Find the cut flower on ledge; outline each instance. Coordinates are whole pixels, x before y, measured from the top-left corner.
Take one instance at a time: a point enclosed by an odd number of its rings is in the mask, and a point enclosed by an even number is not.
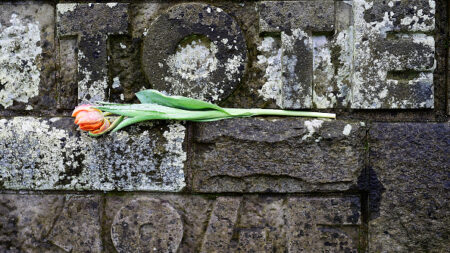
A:
[[[99,136],[110,131],[115,132],[127,126],[140,122],[150,120],[184,120],[198,122],[214,121],[231,118],[256,116],[260,115],[310,117],[329,118],[336,118],[335,114],[331,113],[326,113],[302,111],[295,111],[271,109],[247,109],[223,108],[211,103],[196,99],[179,96],[167,96],[155,90],[150,89],[141,91],[135,94],[142,104],[123,104],[99,102],[99,105],[81,105],[76,107],[72,115],[75,119],[75,124],[78,124],[81,130],[89,131],[90,136]],[[105,117],[112,115],[120,116],[112,124]]]

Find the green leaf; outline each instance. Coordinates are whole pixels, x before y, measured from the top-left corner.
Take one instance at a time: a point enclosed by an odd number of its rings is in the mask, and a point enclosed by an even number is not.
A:
[[[137,93],[136,94],[139,100],[143,104],[156,104],[168,107],[183,109],[188,110],[201,110],[212,109],[227,113],[224,109],[214,104],[206,102],[201,100],[179,96],[167,96],[153,89],[148,90],[144,90]]]

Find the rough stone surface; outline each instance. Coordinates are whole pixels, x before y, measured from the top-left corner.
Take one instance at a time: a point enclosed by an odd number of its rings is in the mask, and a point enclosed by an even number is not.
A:
[[[177,252],[178,248],[183,236],[183,225],[180,216],[172,206],[157,199],[151,198],[139,198],[122,207],[116,215],[111,228],[111,236],[117,252],[139,252],[152,251]],[[135,240],[128,240],[123,238],[132,238]]]
[[[64,252],[47,240],[48,236],[52,229],[58,215],[62,210],[64,203],[64,195],[31,195],[9,194],[0,194],[0,252]]]
[[[25,1],[0,1],[0,252],[271,252],[449,252],[450,222],[449,193],[449,87],[448,40],[450,4],[445,0],[371,0],[199,1],[123,1],[119,3],[102,1]],[[99,100],[124,103],[137,103],[136,92],[150,88],[210,100],[230,108],[305,108],[337,113],[337,120],[273,117],[263,117],[203,123],[153,121],[95,139],[79,131],[67,116],[77,103]]]
[[[78,83],[77,74],[78,68],[77,53],[78,47],[76,39],[59,39],[59,64],[60,68],[59,73],[59,79],[58,77],[59,85],[58,108],[65,109],[71,109],[75,108],[78,104]]]
[[[353,4],[354,22],[354,68],[352,108],[365,109],[383,108],[388,109],[403,108],[434,108],[433,81],[433,71],[435,67],[435,43],[433,37],[424,33],[434,31],[435,25],[435,0],[383,1],[379,0],[373,1],[355,0]]]
[[[209,221],[208,226],[206,230],[203,243],[200,252],[213,252],[219,250],[219,252],[228,252],[230,248],[230,243],[233,235],[233,231],[236,224],[237,216],[241,201],[241,197],[218,197],[215,202]]]
[[[371,204],[369,228],[369,244],[371,252],[446,252],[450,250],[449,243],[450,206],[449,183],[450,159],[449,155],[450,145],[450,123],[377,123],[372,126],[370,132],[370,161],[372,165],[374,175],[371,179],[381,184],[378,191],[373,193],[369,200]]]
[[[185,137],[185,127],[177,122],[167,125],[159,125],[155,123],[150,123],[131,128],[127,131],[123,131],[100,138],[92,138],[76,129],[71,118],[52,118],[16,117],[11,119],[0,119],[0,188],[5,189],[52,190],[58,189],[73,190],[120,190],[129,191],[136,190],[179,191],[185,186],[184,171],[184,163],[186,159],[186,153],[183,148],[183,144]]]
[[[211,101],[219,101],[229,96],[236,86],[240,83],[246,61],[246,47],[244,38],[236,21],[221,9],[207,4],[192,3],[175,5],[161,15],[152,23],[147,32],[148,36],[144,37],[142,63],[144,72],[153,88],[175,95],[183,95]]]
[[[283,1],[275,2],[269,1],[258,4],[260,32],[273,33],[281,33],[281,49],[275,49],[280,52],[274,55],[280,54],[276,62],[272,62],[263,55],[259,59],[260,63],[267,61],[271,69],[266,69],[266,73],[271,76],[270,72],[279,73],[280,77],[274,82],[266,82],[260,92],[262,96],[276,101],[278,106],[285,108],[312,108],[312,102],[313,54],[313,47],[312,32],[328,32],[333,31],[335,6],[333,1],[301,1],[297,2]],[[273,46],[264,41],[260,48],[261,51],[273,51]],[[274,69],[273,64],[280,66]]]
[[[286,231],[288,239],[288,252],[316,252],[320,251],[329,252],[358,252],[361,219],[360,206],[360,200],[356,197],[350,197],[346,198],[289,198],[287,205],[287,221],[289,229]]]
[[[160,221],[141,217],[161,214],[156,209],[170,207],[164,214],[172,219],[179,214],[183,225],[183,235],[178,252],[299,252],[297,245],[301,242],[306,252],[314,252],[322,246],[326,249],[337,252],[356,252],[360,238],[361,222],[361,209],[359,198],[354,196],[338,197],[300,197],[247,195],[239,196],[202,196],[151,194],[129,194],[118,196],[109,194],[106,198],[104,231],[105,252],[113,252],[114,228],[119,217],[126,223],[119,222],[120,226],[129,225],[128,233],[116,238],[125,244],[135,244],[151,231],[151,239],[165,241],[168,234],[163,232],[168,227],[152,230],[156,226],[161,226]],[[137,225],[134,221],[140,224],[147,223],[147,230],[141,228],[139,232],[134,229]],[[167,226],[178,226],[178,217],[175,222]],[[113,240],[110,235],[111,225],[113,229]],[[180,233],[178,227],[171,232]],[[151,253],[155,250],[151,247],[147,247]],[[173,241],[179,236],[172,236]],[[156,202],[163,204],[151,205]],[[167,248],[161,247],[155,251]]]
[[[0,109],[17,110],[33,110],[48,109],[54,107],[57,101],[57,91],[54,77],[55,71],[54,12],[54,8],[51,4],[26,2],[13,3],[0,3]]]
[[[173,217],[179,215],[182,222],[182,240],[176,246],[180,252],[199,252],[202,242],[203,235],[207,224],[214,200],[213,198],[207,198],[200,196],[187,195],[149,194],[142,195],[134,194],[121,195],[109,194],[106,197],[105,215],[104,219],[106,222],[103,227],[105,232],[104,234],[104,246],[105,252],[115,252],[117,248],[111,237],[111,228],[115,218],[127,207],[131,205],[137,211],[128,213],[132,216],[124,216],[124,218],[131,219],[135,219],[133,215],[148,216],[147,210],[152,210],[161,205],[150,206],[144,201],[137,202],[137,201],[150,198],[161,202],[164,209],[169,205],[170,216]],[[151,224],[160,224],[160,222],[151,218],[141,222],[141,224],[147,224],[147,230],[138,230],[137,237],[127,236],[132,234],[128,234],[116,239],[116,243],[118,242],[122,245],[130,245],[135,244],[146,236],[151,232],[152,238],[167,239],[167,235],[158,230],[151,230]],[[130,224],[131,228],[136,225]],[[147,247],[148,249],[153,250],[153,248]]]
[[[195,191],[208,192],[298,192],[348,190],[355,186],[363,166],[365,129],[360,122],[326,121],[315,119],[292,119],[248,118],[197,124],[195,131],[195,143],[191,169],[192,179],[192,187]]]
[[[128,13],[128,4],[120,3],[95,3],[83,4],[66,3],[57,5],[57,34],[60,39],[78,37],[77,67],[78,102],[86,102],[107,101],[109,92],[107,62],[108,64],[107,47],[107,40],[108,36],[113,35],[126,34],[128,31],[129,20]],[[69,86],[65,89],[69,89],[73,83],[73,78],[70,74],[66,78],[65,72],[74,70],[63,70],[62,79],[60,81],[62,86]],[[66,67],[74,67],[71,65],[62,65]],[[64,57],[64,53],[60,56]]]
[[[101,196],[66,196],[65,206],[53,225],[51,231],[48,236],[48,240],[66,252],[101,252],[102,248],[100,220],[101,208]]]

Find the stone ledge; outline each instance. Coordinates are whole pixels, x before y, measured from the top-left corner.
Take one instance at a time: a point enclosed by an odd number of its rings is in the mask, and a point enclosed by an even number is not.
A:
[[[47,195],[37,194],[24,195],[20,194],[0,194],[0,252],[145,252],[149,249],[155,249],[159,252],[319,252],[357,252],[361,227],[361,207],[359,197],[354,196],[305,197],[281,195],[268,197],[255,195],[231,196],[210,196],[151,193],[139,194],[129,193],[125,194],[89,194],[79,195],[51,194]]]
[[[365,124],[360,122],[328,121],[313,119],[286,118],[282,119],[258,118],[247,118],[206,123],[202,123],[195,126],[195,140],[191,172],[193,190],[201,192],[300,192],[323,191],[345,191],[355,188],[364,163],[365,149],[364,139],[366,132]]]
[[[184,163],[186,159],[186,154],[183,147],[185,136],[185,127],[177,123],[167,125],[155,122],[144,124],[98,138],[93,138],[77,130],[71,118],[50,118],[17,117],[6,119],[0,119],[0,189],[25,190],[95,190],[108,191],[112,190],[131,191],[181,191],[185,185],[184,172]]]

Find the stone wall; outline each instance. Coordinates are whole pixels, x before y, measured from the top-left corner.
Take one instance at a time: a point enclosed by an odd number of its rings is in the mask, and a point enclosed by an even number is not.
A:
[[[450,252],[450,123],[450,58],[449,43],[450,5],[444,0],[309,0],[287,1],[163,1],[75,1],[0,1],[0,252]],[[93,138],[78,130],[70,117],[72,109],[80,103],[103,101],[137,103],[135,92],[152,88],[174,95],[183,95],[210,101],[226,107],[299,109],[337,113],[337,120],[277,117],[244,118],[205,123],[155,121],[136,125],[100,138]]]

